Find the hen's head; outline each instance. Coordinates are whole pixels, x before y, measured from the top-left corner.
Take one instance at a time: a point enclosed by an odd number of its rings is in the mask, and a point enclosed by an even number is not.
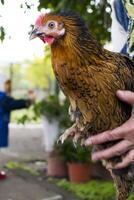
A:
[[[78,36],[78,33],[84,33],[84,31],[87,31],[87,27],[86,27],[84,22],[82,18],[77,13],[70,11],[68,12],[62,12],[58,14],[53,13],[43,14],[38,17],[35,23],[35,25],[33,31],[31,32],[30,39],[33,39],[37,37],[41,39],[44,43],[46,42],[50,45],[51,45],[57,41],[61,40],[67,36]]]

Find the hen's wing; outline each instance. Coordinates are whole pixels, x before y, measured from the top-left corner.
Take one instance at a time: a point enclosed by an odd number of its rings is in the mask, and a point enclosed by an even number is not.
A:
[[[134,85],[133,79],[134,75],[128,67],[124,66],[118,67],[111,63],[101,62],[99,65],[95,66],[94,65],[76,69],[75,76],[76,85],[74,93],[76,98],[76,104],[83,116],[81,119],[83,124],[88,124],[89,127],[91,127],[91,132],[95,133],[96,131],[97,133],[108,129],[112,129],[121,124],[129,118],[131,112],[131,108],[129,106],[125,107],[123,103],[118,100],[115,94],[118,89],[126,90],[133,90],[132,85]]]

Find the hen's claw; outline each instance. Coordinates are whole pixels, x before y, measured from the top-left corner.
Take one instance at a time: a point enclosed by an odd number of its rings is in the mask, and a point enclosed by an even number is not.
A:
[[[62,145],[66,139],[70,136],[71,136],[75,135],[76,131],[76,128],[75,127],[71,127],[68,129],[60,136],[58,141],[61,141]]]
[[[74,138],[73,139],[73,143],[77,144],[78,140],[82,137],[81,136],[80,132],[75,132]]]

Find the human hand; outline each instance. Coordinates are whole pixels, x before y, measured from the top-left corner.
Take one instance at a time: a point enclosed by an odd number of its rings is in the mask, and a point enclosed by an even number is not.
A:
[[[95,153],[92,154],[92,160],[96,161],[98,160],[102,160],[102,159],[106,160],[112,157],[122,155],[125,153],[127,153],[126,154],[121,162],[115,165],[114,167],[109,164],[105,167],[110,168],[115,168],[115,169],[119,168],[123,168],[127,166],[131,163],[134,162],[134,92],[126,91],[117,91],[117,96],[123,101],[131,105],[132,107],[132,113],[130,119],[126,121],[123,125],[112,130],[109,130],[87,139],[85,144],[88,145],[93,145],[100,144],[111,141],[120,140],[122,140],[113,146],[105,150],[99,151]]]
[[[33,90],[29,90],[28,92],[28,96],[31,103],[31,104],[35,103],[36,97],[35,92]]]

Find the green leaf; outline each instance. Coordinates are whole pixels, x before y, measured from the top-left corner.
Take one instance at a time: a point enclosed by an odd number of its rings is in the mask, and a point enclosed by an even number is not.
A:
[[[107,181],[91,180],[90,182],[82,184],[77,184],[69,183],[68,181],[61,179],[63,180],[58,180],[56,184],[61,187],[72,192],[82,200],[115,200],[115,191],[114,187],[112,183]]]
[[[111,10],[108,12],[106,12],[107,8],[109,8],[111,9],[109,1],[105,0],[98,1],[98,3],[96,3],[96,0],[70,0],[68,4],[68,0],[56,1],[58,0],[39,0],[39,4],[38,9],[40,10],[43,8],[48,8],[52,11],[60,12],[62,10],[73,10],[79,13],[84,19],[88,27],[90,32],[94,35],[101,44],[105,44],[106,42],[110,40],[110,32],[108,31],[111,26],[111,20],[110,13],[111,15]]]
[[[3,27],[1,25],[0,30],[0,39],[2,42],[5,38],[5,31]]]
[[[1,0],[1,2],[4,6],[4,0]]]

